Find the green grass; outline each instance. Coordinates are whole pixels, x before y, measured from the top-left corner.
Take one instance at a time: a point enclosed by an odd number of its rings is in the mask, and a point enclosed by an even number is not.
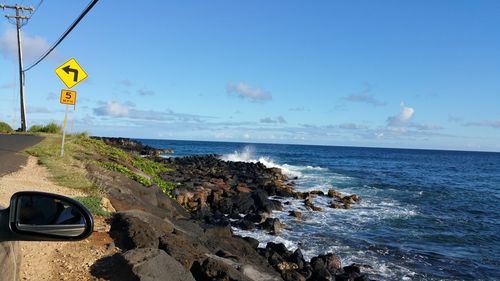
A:
[[[14,132],[14,131],[10,125],[4,122],[0,122],[0,133],[10,133]]]
[[[108,158],[113,161],[117,162],[126,163],[131,163],[133,157],[129,154],[122,150],[112,146],[107,145],[103,141],[91,138],[87,136],[80,136],[76,141],[76,143],[95,153]]]
[[[39,163],[47,167],[51,175],[51,180],[60,185],[71,188],[79,189],[87,193],[94,193],[97,191],[95,187],[86,176],[85,164],[76,158],[79,154],[79,147],[74,141],[80,137],[73,135],[68,135],[65,144],[65,152],[64,157],[60,157],[61,141],[61,137],[54,135],[45,135],[44,139],[41,143],[26,150],[27,153],[38,158]]]
[[[33,133],[49,133],[54,134],[58,133],[62,131],[62,127],[53,122],[50,123],[46,125],[33,125],[29,128],[28,132]]]
[[[72,188],[80,189],[89,194],[98,194],[99,191],[86,176],[87,172],[85,168],[86,164],[91,163],[112,171],[119,172],[136,181],[146,186],[156,185],[168,196],[172,197],[172,192],[176,185],[161,178],[160,174],[172,170],[163,164],[138,156],[131,155],[120,149],[107,145],[103,141],[90,138],[86,133],[67,135],[65,146],[65,152],[64,157],[60,157],[61,136],[48,134],[44,134],[45,138],[41,143],[27,150],[29,154],[38,157],[40,163],[47,166],[52,176],[51,180],[60,185]]]
[[[104,210],[102,207],[101,203],[102,197],[98,196],[87,196],[83,197],[75,197],[74,199],[78,201],[83,205],[94,215],[108,217],[112,214],[111,213]]]
[[[139,157],[135,157],[133,160],[133,166],[139,169],[145,173],[151,176],[151,181],[159,187],[162,191],[172,197],[172,191],[177,186],[173,183],[164,180],[158,175],[165,172],[173,171],[171,169],[162,164],[145,158]]]
[[[133,172],[128,168],[120,164],[113,162],[104,162],[92,161],[93,164],[103,167],[109,170],[121,173],[138,182],[146,186],[151,186],[151,182],[148,178],[141,176],[136,173]]]

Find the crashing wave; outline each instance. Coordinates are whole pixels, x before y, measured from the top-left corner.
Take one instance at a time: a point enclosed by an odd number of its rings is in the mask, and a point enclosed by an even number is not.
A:
[[[252,146],[245,146],[242,151],[234,151],[233,153],[225,154],[220,158],[225,161],[240,162],[257,163],[259,162],[269,168],[277,168],[281,169],[284,174],[290,177],[296,177],[301,178],[303,175],[301,171],[309,169],[315,169],[319,170],[324,168],[319,167],[305,166],[305,167],[286,164],[282,165],[278,164],[269,157],[263,156],[256,157],[254,149]]]

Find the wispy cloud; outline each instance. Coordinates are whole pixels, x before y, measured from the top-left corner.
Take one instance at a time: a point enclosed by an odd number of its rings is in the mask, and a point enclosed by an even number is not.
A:
[[[350,130],[354,130],[367,129],[368,127],[363,125],[352,123],[345,123],[338,125],[335,127],[342,129]]]
[[[369,83],[365,83],[363,89],[357,93],[353,93],[343,98],[345,100],[351,102],[364,103],[369,104],[375,106],[382,106],[386,105],[386,103],[377,99],[372,95],[368,94],[372,91],[372,87]]]
[[[17,84],[13,82],[11,83],[7,83],[0,85],[0,89],[10,89],[15,88]]]
[[[155,95],[155,92],[151,90],[147,90],[141,89],[136,92],[141,96],[150,96]]]
[[[132,84],[131,80],[128,79],[124,79],[118,82],[118,83],[123,86],[128,87],[129,87],[133,86],[133,82]]]
[[[57,100],[58,98],[57,94],[54,92],[49,92],[46,97],[46,99],[50,101]]]
[[[48,109],[48,108],[40,106],[30,106],[26,109],[28,113],[39,113],[43,114],[49,113],[53,112]]]
[[[401,109],[400,113],[394,116],[389,117],[387,120],[387,125],[391,127],[399,127],[407,125],[413,116],[415,112],[414,108],[409,107],[405,106],[404,102],[400,102]]]
[[[457,123],[462,121],[464,119],[462,118],[457,116],[451,115],[448,116],[448,121],[450,122]]]
[[[262,101],[271,100],[273,95],[269,92],[262,89],[258,87],[254,88],[252,88],[243,82],[236,83],[230,82],[226,85],[226,91],[229,95],[234,94],[241,98],[246,98],[252,101]]]
[[[35,59],[48,49],[50,47],[48,43],[45,38],[38,36],[30,36],[29,34],[22,32],[22,37],[23,57],[29,61]],[[4,57],[11,59],[17,59],[17,37],[16,30],[11,28],[12,29],[6,29],[2,36],[0,38],[0,51]],[[53,57],[57,54],[54,52],[48,57]]]
[[[101,102],[100,106],[93,109],[94,114],[98,116],[122,118],[141,120],[164,121],[171,121],[194,122],[203,122],[203,120],[211,117],[207,116],[183,113],[177,113],[169,109],[163,111],[147,110],[136,109],[134,102],[128,102],[122,103],[115,101],[109,101],[107,102]]]
[[[481,120],[483,121],[469,122],[462,124],[465,126],[470,126],[485,127],[489,127],[497,129],[500,129],[500,120]]]
[[[306,111],[310,111],[309,109],[303,106],[298,107],[290,108],[289,111],[302,112]]]
[[[271,124],[283,124],[287,123],[283,116],[278,116],[274,118],[268,117],[260,119],[261,124],[262,123]]]
[[[412,127],[418,129],[416,130],[427,131],[439,130],[443,129],[443,127],[438,125],[432,124],[423,124],[415,123],[411,123],[407,126]]]

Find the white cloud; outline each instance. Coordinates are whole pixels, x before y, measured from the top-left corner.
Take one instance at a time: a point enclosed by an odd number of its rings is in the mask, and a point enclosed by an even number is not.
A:
[[[388,126],[396,127],[400,126],[404,126],[410,121],[416,111],[413,108],[405,106],[404,102],[401,102],[400,107],[401,105],[401,110],[399,114],[395,116],[392,116],[387,119]]]
[[[123,117],[127,117],[129,114],[129,109],[127,106],[114,101],[108,101],[107,103],[99,107],[94,109],[95,114],[102,116]]]
[[[273,95],[269,92],[262,89],[258,87],[256,88],[252,88],[243,82],[236,83],[230,82],[226,85],[226,92],[231,95],[232,94],[236,94],[238,97],[243,98],[247,98],[253,101],[260,101],[271,100]]]
[[[26,33],[21,32],[23,53],[23,58],[28,61],[34,60],[44,53],[50,47],[47,41],[43,37],[37,36],[31,36]],[[15,29],[7,29],[4,33],[0,38],[0,51],[4,57],[15,60],[17,60],[17,35]],[[56,53],[52,52],[50,56],[52,56]]]

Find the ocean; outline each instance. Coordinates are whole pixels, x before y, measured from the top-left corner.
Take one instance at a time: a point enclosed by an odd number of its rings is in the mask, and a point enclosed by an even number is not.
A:
[[[139,139],[142,143],[158,148],[172,148],[176,152],[165,157],[175,157],[199,154],[220,154],[223,160],[254,162],[259,161],[269,167],[280,167],[288,176],[297,177],[295,189],[299,191],[320,190],[326,192],[332,188],[346,194],[357,194],[363,199],[350,210],[332,209],[328,207],[329,200],[325,197],[315,197],[315,205],[323,208],[323,212],[306,211],[301,201],[288,198],[279,200],[291,202],[281,211],[276,211],[272,214],[286,224],[286,230],[279,236],[269,235],[261,231],[245,231],[234,229],[236,234],[258,238],[263,246],[270,241],[281,242],[292,249],[300,247],[306,258],[331,251],[341,258],[343,265],[354,263],[366,265],[362,270],[378,280],[500,280],[500,153],[426,150],[268,144],[161,140],[151,140]],[[304,219],[300,222],[288,216],[288,210],[298,210],[304,213]]]

